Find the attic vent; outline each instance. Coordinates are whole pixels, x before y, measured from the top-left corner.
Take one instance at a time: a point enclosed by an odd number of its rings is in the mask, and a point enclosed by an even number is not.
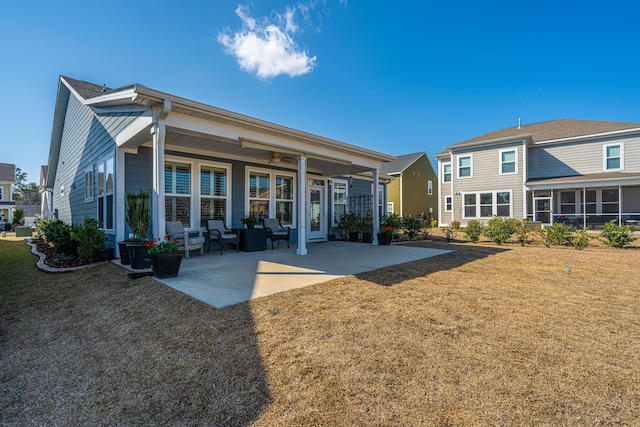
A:
[[[518,129],[521,129],[521,118],[518,118]]]
[[[102,91],[100,92],[105,93],[107,91],[106,86],[106,84],[103,84]]]

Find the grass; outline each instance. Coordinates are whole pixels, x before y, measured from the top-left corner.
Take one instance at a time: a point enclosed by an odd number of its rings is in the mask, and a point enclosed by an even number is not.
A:
[[[129,280],[124,270],[110,264],[71,274],[50,275],[34,270],[35,258],[21,242],[0,241],[0,421],[7,425],[58,424],[284,425],[635,425],[640,414],[640,282],[637,274],[639,247],[621,250],[593,247],[582,250],[533,246],[447,243],[436,240],[412,244],[457,250],[453,256],[446,255],[352,276],[217,310],[147,279]]]

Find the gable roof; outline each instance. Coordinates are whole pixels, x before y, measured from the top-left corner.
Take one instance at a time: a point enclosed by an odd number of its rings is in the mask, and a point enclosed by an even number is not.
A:
[[[508,128],[492,132],[457,143],[450,146],[446,147],[446,151],[453,150],[471,145],[479,145],[517,140],[519,139],[526,140],[533,143],[537,143],[584,136],[635,129],[640,130],[640,123],[634,122],[622,122],[568,119],[555,120]]]
[[[404,171],[414,163],[421,157],[427,155],[426,152],[420,152],[416,153],[408,154],[397,156],[395,160],[382,164],[381,172],[387,174],[398,174]]]
[[[0,181],[16,182],[15,181],[15,165],[13,164],[0,163]]]
[[[21,209],[24,211],[25,217],[35,217],[40,215],[41,211],[41,206],[39,205],[33,205],[29,204],[27,205],[15,205],[16,210],[17,209]]]

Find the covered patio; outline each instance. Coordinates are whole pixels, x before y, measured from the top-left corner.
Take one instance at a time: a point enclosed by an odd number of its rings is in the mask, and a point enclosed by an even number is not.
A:
[[[334,242],[312,243],[307,245],[308,254],[304,257],[296,256],[296,245],[292,244],[290,250],[284,246],[271,250],[252,252],[225,251],[222,256],[216,250],[202,256],[195,253],[188,259],[183,258],[178,278],[155,279],[168,286],[217,308],[233,305],[245,301],[311,285],[342,277],[403,263],[436,256],[450,252],[443,250],[396,245],[386,246],[336,241]]]

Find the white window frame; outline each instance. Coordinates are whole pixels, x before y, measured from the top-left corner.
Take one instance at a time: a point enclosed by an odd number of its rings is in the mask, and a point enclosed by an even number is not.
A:
[[[335,208],[336,205],[345,206],[345,214],[346,212],[348,198],[349,186],[347,180],[337,179],[331,179],[331,193],[330,197],[331,203],[331,210],[332,226],[337,226],[340,219],[336,217],[336,213]],[[335,202],[335,184],[345,185],[345,197],[344,202]]]
[[[468,192],[462,193],[462,219],[489,219],[497,215],[497,210],[498,206],[497,199],[497,193],[509,193],[509,216],[502,216],[505,218],[509,218],[513,217],[513,190],[504,190],[482,191],[472,192]],[[492,216],[480,216],[480,209],[481,205],[480,200],[480,194],[484,194],[487,193],[492,193]],[[465,196],[470,194],[475,194],[476,198],[475,209],[475,216],[467,216],[466,211]],[[446,203],[445,208],[446,210]]]
[[[464,155],[458,155],[457,158],[457,178],[460,179],[468,179],[473,178],[473,155],[471,154],[466,154]],[[461,177],[460,172],[462,168],[460,166],[460,161],[465,158],[469,158],[469,163],[470,163],[468,167],[470,172],[469,176],[462,176]]]
[[[452,166],[452,162],[445,162],[447,163],[442,163],[442,175],[443,183],[448,183],[452,182],[453,174]],[[449,170],[450,169],[448,173],[445,172],[446,166],[449,166]],[[446,179],[448,174],[449,180]]]
[[[386,213],[387,214],[393,214],[394,212],[394,202],[387,202]]]
[[[0,186],[0,200],[4,200],[4,187],[2,186]]]
[[[428,180],[428,185],[427,194],[430,196],[434,195],[433,194],[433,182],[432,180]]]
[[[84,177],[85,191],[85,202],[92,202],[94,199],[94,171],[92,168],[85,171]]]
[[[194,230],[194,224],[199,224],[199,212],[200,214],[199,197],[195,197],[199,194],[199,174],[198,172],[197,187],[194,177],[195,163],[193,159],[170,156],[165,156],[165,169],[166,167],[167,163],[177,163],[189,165],[190,171],[189,175],[190,177],[190,190],[188,194],[169,192],[173,189],[167,189],[165,180],[165,208],[166,210],[166,199],[168,196],[177,197],[189,197],[189,225],[185,226],[185,230]],[[165,179],[165,171],[164,169],[162,179]],[[171,220],[167,215],[166,220],[167,221]],[[196,222],[196,216],[198,217]]]
[[[194,181],[197,179],[197,219],[196,224],[200,224],[202,220],[201,204],[203,199],[225,199],[225,223],[226,227],[230,228],[232,224],[232,220],[231,216],[232,212],[231,208],[232,198],[231,173],[231,164],[207,161],[195,162],[195,168],[197,168],[197,177]],[[226,177],[225,196],[211,196],[202,194],[201,183],[201,172],[203,167],[209,167],[221,169],[225,169]]]
[[[608,171],[620,171],[624,170],[624,144],[621,142],[615,143],[607,144],[603,145],[603,171],[607,172]],[[607,168],[607,161],[611,158],[615,157],[607,157],[607,149],[610,147],[615,147],[620,146],[620,157],[619,155],[620,163],[620,168]]]
[[[106,231],[113,232],[116,226],[115,199],[116,176],[115,163],[115,156],[109,156],[97,164],[94,169],[99,171],[100,167],[104,167],[102,186],[103,184],[104,194],[102,197],[97,190],[96,195],[97,202],[96,204],[97,218],[100,219],[100,201],[101,197],[104,198],[102,217],[103,221],[102,228]],[[107,164],[111,161],[113,169],[113,184],[111,192],[107,192],[108,172]],[[111,228],[107,228],[108,222],[108,214],[109,216],[107,199],[110,194],[113,198],[113,204],[111,212],[112,224]],[[100,180],[100,174],[97,172],[97,179]],[[64,192],[64,188],[60,191]]]
[[[275,215],[276,209],[276,201],[286,200],[284,199],[276,199],[276,175],[292,177],[292,224],[281,224],[284,226],[289,226],[292,228],[297,228],[297,205],[298,201],[297,186],[297,173],[284,170],[276,170],[260,168],[249,166],[245,166],[245,215],[249,213],[250,201],[250,193],[249,189],[250,181],[250,174],[253,172],[269,175],[269,208],[270,216]]]
[[[499,175],[513,175],[518,174],[518,148],[510,148],[508,149],[499,150]],[[512,162],[503,162],[503,153],[508,153],[513,151],[515,154],[515,158],[513,162],[514,164],[514,172],[503,172],[503,165]]]
[[[453,202],[453,198],[451,195],[447,195],[444,199],[445,203],[444,202],[445,207],[444,211],[447,212],[451,212],[452,210]]]

